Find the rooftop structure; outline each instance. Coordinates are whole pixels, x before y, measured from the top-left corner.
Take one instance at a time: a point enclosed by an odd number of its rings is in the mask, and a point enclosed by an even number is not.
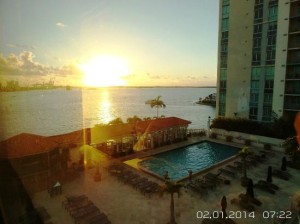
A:
[[[8,159],[18,175],[21,179],[26,189],[30,191],[36,191],[47,188],[57,180],[59,180],[67,169],[71,162],[77,162],[79,161],[71,161],[74,154],[78,154],[78,150],[74,153],[69,152],[72,149],[77,149],[84,145],[93,145],[97,147],[99,145],[104,145],[108,152],[123,152],[130,149],[137,151],[156,147],[162,145],[169,144],[181,140],[185,140],[187,135],[187,127],[191,122],[176,117],[158,118],[157,119],[117,125],[98,126],[60,135],[52,136],[45,136],[23,133],[0,142],[0,159]]]

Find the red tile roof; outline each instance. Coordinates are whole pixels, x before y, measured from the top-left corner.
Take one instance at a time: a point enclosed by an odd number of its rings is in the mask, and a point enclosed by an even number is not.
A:
[[[57,146],[57,144],[51,141],[48,141],[47,137],[31,134],[26,133],[22,133],[22,134],[17,135],[10,138],[4,141],[0,142],[0,158],[13,158],[20,157],[37,154],[49,151]]]
[[[48,140],[57,143],[59,146],[64,147],[69,147],[70,145],[74,145],[74,144],[78,145],[82,145],[84,143],[85,137],[84,139],[85,131],[86,130],[80,130],[76,131],[64,134],[52,136],[47,137]]]
[[[165,129],[168,128],[178,126],[188,126],[191,122],[180,118],[174,117],[167,117],[165,118],[161,118],[152,120],[142,121],[137,123],[136,127],[137,131],[144,133],[145,132],[152,132]]]
[[[60,135],[52,136],[47,137],[43,136],[25,133],[20,134],[0,142],[0,158],[16,158],[47,152],[58,147],[69,147],[74,144],[79,145],[83,145],[86,141],[87,129],[83,130],[80,130],[73,132]],[[90,129],[91,137],[91,143],[99,143],[104,142],[111,139],[119,139],[126,136],[129,136],[138,132],[143,133],[147,132],[151,132],[168,128],[181,125],[186,126],[192,122],[186,120],[175,117],[169,117],[165,118],[161,118],[152,120],[142,121],[134,123],[104,126],[98,126]]]

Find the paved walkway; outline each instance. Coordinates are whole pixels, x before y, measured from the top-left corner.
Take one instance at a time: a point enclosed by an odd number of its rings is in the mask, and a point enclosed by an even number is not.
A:
[[[76,180],[63,186],[63,194],[52,198],[51,199],[46,191],[36,193],[33,197],[33,202],[36,207],[41,206],[45,207],[51,217],[50,221],[54,224],[64,223],[74,223],[67,211],[66,212],[60,203],[69,195],[79,195],[84,194],[90,198],[97,207],[106,214],[113,224],[154,224],[167,223],[169,219],[169,210],[170,196],[166,194],[162,197],[155,195],[150,198],[141,194],[141,193],[130,186],[118,181],[115,177],[111,176],[104,168],[101,169],[102,177],[102,182],[94,182],[93,177],[95,169],[90,169],[82,172]],[[239,208],[230,204],[230,200],[237,197],[241,193],[245,193],[245,189],[240,186],[239,177],[231,180],[231,185],[228,186],[224,185],[212,190],[205,196],[201,196],[189,190],[183,189],[181,197],[175,196],[175,212],[177,224],[199,223],[203,220],[197,219],[197,211],[221,211],[220,200],[224,194],[227,198],[228,204],[227,211],[239,211]],[[255,189],[254,190],[256,197],[263,202],[263,206],[257,207],[255,220],[251,219],[235,219],[236,223],[240,224],[261,223],[273,223],[272,220],[262,218],[262,212],[273,210],[277,211],[291,208],[292,196],[296,193],[300,195],[299,187],[300,183],[300,172],[289,168],[289,172],[293,175],[292,180],[286,181],[273,177],[273,182],[279,186],[280,190],[274,195]],[[266,162],[250,169],[247,175],[252,178],[254,183],[261,179],[266,180],[267,168],[270,164],[275,168],[280,168],[283,153],[275,152],[273,156]],[[162,182],[144,173],[139,174],[161,184]],[[164,151],[169,149],[160,149]],[[209,172],[217,172],[213,170]]]

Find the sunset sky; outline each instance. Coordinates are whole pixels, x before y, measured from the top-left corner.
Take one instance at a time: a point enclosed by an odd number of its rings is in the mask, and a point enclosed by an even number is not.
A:
[[[1,0],[0,5],[0,82],[5,85],[5,80],[19,80],[21,85],[46,82],[53,78],[56,85],[96,86],[124,85],[131,86],[202,86],[216,85],[217,57],[218,14],[218,0],[109,0]]]

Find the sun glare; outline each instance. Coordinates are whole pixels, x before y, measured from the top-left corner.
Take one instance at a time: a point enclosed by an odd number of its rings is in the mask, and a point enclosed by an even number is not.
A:
[[[129,74],[129,70],[128,63],[123,59],[118,57],[112,56],[100,56],[95,58],[84,64],[79,65],[80,69],[84,72],[85,76],[84,77],[84,83],[86,86],[97,87],[120,86],[126,85],[126,81],[122,77]]]

